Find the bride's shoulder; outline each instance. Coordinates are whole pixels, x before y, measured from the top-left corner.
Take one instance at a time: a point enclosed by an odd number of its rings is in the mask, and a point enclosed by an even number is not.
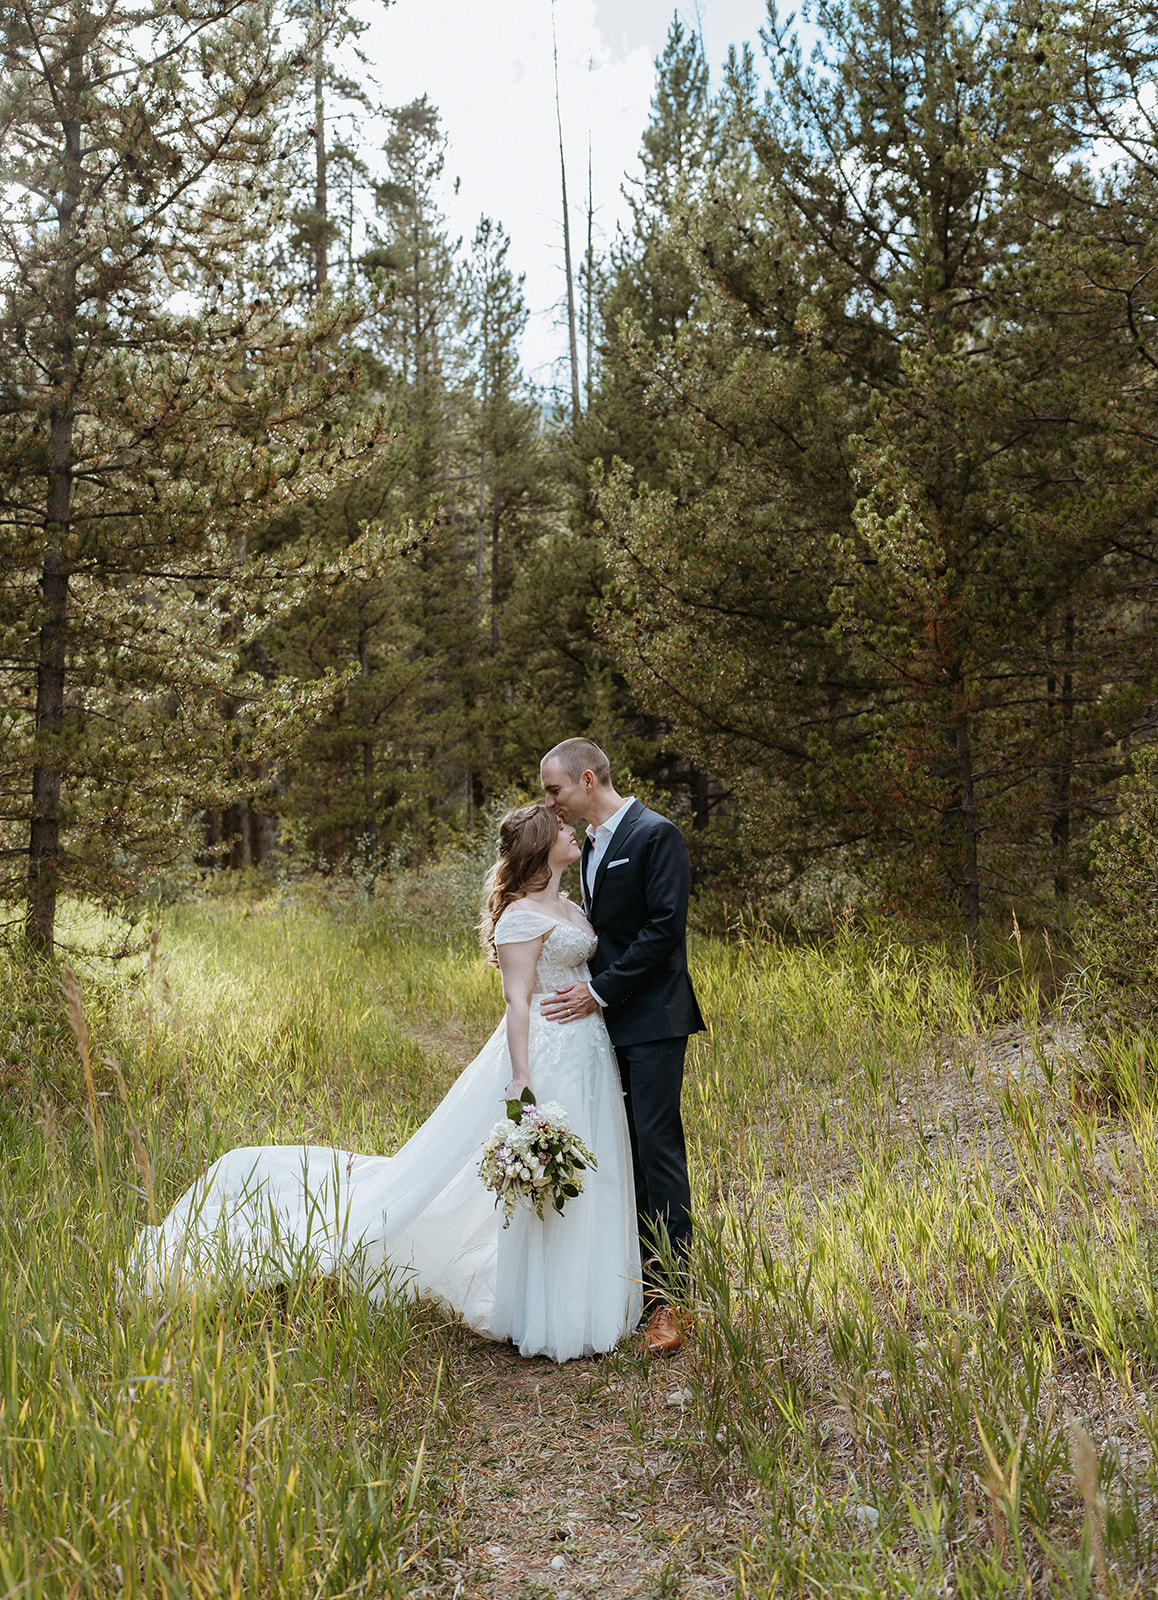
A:
[[[540,916],[547,916],[543,910],[537,903],[526,896],[521,896],[509,902],[501,915],[504,917],[515,911],[524,910]]]
[[[510,902],[504,909],[494,925],[494,935],[496,943],[509,943],[541,937],[548,932],[553,925],[552,919],[524,897]]]

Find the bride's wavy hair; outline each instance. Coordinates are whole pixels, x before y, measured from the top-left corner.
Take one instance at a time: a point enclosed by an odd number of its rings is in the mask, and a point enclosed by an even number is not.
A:
[[[480,940],[494,966],[498,964],[494,935],[495,926],[507,906],[522,895],[544,888],[550,881],[549,855],[558,835],[559,823],[555,813],[542,804],[514,808],[502,818],[499,829],[498,856],[484,880],[484,907],[479,926]]]

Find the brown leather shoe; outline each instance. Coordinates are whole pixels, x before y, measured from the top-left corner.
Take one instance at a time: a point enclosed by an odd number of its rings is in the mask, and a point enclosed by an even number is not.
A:
[[[641,1342],[641,1353],[657,1356],[671,1356],[683,1345],[675,1313],[668,1303],[660,1303],[651,1314]]]

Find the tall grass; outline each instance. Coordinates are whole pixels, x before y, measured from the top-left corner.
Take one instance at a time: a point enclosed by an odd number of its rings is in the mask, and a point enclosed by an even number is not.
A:
[[[1149,1399],[1158,1365],[1157,1099],[1131,1044],[1104,1046],[1098,1099],[1078,1063],[1076,1036],[1045,1015],[1019,965],[985,986],[947,950],[912,951],[844,932],[822,951],[703,940],[694,952],[698,989],[714,1030],[692,1043],[685,1099],[699,1227],[671,1450],[712,1494],[755,1507],[746,1542],[733,1551],[736,1592],[753,1595],[1128,1594],[1158,1583],[1158,1433]],[[436,1556],[454,1546],[463,1508],[456,1464],[468,1451],[472,1339],[431,1309],[393,1298],[373,1311],[347,1284],[304,1278],[275,1293],[235,1289],[152,1308],[126,1294],[120,1274],[138,1225],[164,1210],[205,1164],[234,1144],[309,1140],[386,1153],[419,1123],[497,1022],[497,981],[470,943],[365,899],[335,915],[300,898],[172,909],[152,953],[118,974],[80,972],[84,1017],[51,984],[5,973],[0,1063],[0,1585],[26,1595],[335,1595],[438,1593]]]
[[[391,1149],[429,1106],[455,1068],[423,1051],[391,1018],[386,981],[351,954],[329,920],[244,919],[223,912],[207,919],[178,913],[137,978],[82,980],[88,1015],[64,1006],[46,979],[32,984],[9,972],[7,1080],[0,1122],[0,1589],[24,1595],[395,1595],[408,1591],[407,1568],[434,1539],[444,1540],[437,1476],[427,1470],[456,1432],[461,1334],[438,1313],[396,1295],[374,1310],[344,1282],[303,1278],[277,1291],[230,1290],[153,1306],[133,1295],[121,1276],[138,1225],[160,1211],[215,1156],[234,1143],[309,1140]]]
[[[840,939],[825,953],[762,949],[701,951],[699,974],[718,1026],[693,1052],[691,1128],[705,1199],[695,1261],[698,1312],[687,1415],[698,1427],[683,1445],[705,1478],[754,1484],[766,1509],[761,1533],[741,1559],[746,1593],[848,1594],[1133,1593],[1158,1579],[1158,1437],[1149,1402],[1158,1358],[1158,1256],[1155,1251],[1156,1110],[1126,1068],[1120,1116],[1072,1098],[1073,1062],[1033,1011],[1020,1056],[994,1052],[994,1028],[1024,996],[1018,977],[982,996],[967,969],[936,949],[922,955]]]

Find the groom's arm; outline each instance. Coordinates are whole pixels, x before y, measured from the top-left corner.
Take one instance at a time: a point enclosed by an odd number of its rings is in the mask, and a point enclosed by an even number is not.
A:
[[[690,885],[690,865],[686,845],[677,827],[665,819],[648,840],[642,872],[646,919],[624,953],[599,973],[595,981],[600,1001],[609,1009],[621,1005],[653,972],[665,966],[672,954],[684,946]]]

